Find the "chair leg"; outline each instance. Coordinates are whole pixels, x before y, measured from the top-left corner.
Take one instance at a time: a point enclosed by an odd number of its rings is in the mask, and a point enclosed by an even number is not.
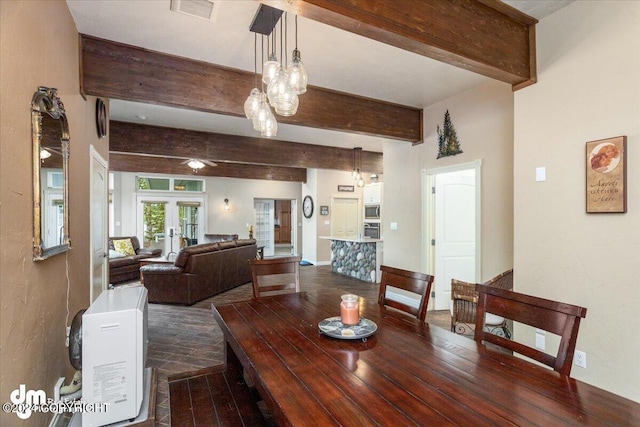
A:
[[[511,335],[510,331],[507,326],[508,325],[503,325],[503,327],[502,328],[506,338],[510,340],[511,339]]]

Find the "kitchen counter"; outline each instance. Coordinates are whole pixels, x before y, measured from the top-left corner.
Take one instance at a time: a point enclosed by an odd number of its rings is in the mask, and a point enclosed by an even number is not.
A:
[[[362,238],[347,238],[341,237],[321,236],[320,239],[331,240],[331,264],[332,272],[338,273],[343,275],[368,282],[375,283],[379,282],[381,277],[380,266],[382,263],[382,249],[383,243],[382,239]]]

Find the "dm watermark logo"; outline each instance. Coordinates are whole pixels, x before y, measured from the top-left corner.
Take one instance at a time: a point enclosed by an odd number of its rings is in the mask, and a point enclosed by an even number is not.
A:
[[[51,398],[47,398],[45,391],[41,390],[27,390],[25,384],[20,384],[18,388],[12,391],[9,397],[11,401],[2,403],[2,411],[6,413],[16,413],[18,418],[25,420],[31,416],[33,412],[54,413],[60,413],[67,412],[71,413],[84,412],[107,412],[109,403],[91,403],[81,400],[69,400],[55,401]]]
[[[10,399],[11,403],[3,403],[3,412],[15,412],[20,419],[27,419],[31,416],[32,412],[38,408],[45,406],[48,403],[45,391],[41,390],[26,390],[26,384],[20,384],[18,389],[13,390],[10,394]]]

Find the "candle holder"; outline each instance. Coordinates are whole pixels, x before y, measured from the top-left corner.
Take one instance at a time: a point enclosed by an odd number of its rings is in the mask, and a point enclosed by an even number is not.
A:
[[[340,310],[341,316],[341,321],[344,326],[349,326],[358,325],[360,317],[359,314],[359,305],[358,296],[353,294],[346,294],[341,296]]]

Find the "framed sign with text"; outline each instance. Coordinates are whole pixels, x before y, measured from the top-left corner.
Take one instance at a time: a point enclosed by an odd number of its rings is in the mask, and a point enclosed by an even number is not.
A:
[[[620,136],[586,143],[586,213],[626,213],[627,209],[626,155],[626,136]]]
[[[354,185],[338,185],[338,191],[341,192],[354,192]]]

